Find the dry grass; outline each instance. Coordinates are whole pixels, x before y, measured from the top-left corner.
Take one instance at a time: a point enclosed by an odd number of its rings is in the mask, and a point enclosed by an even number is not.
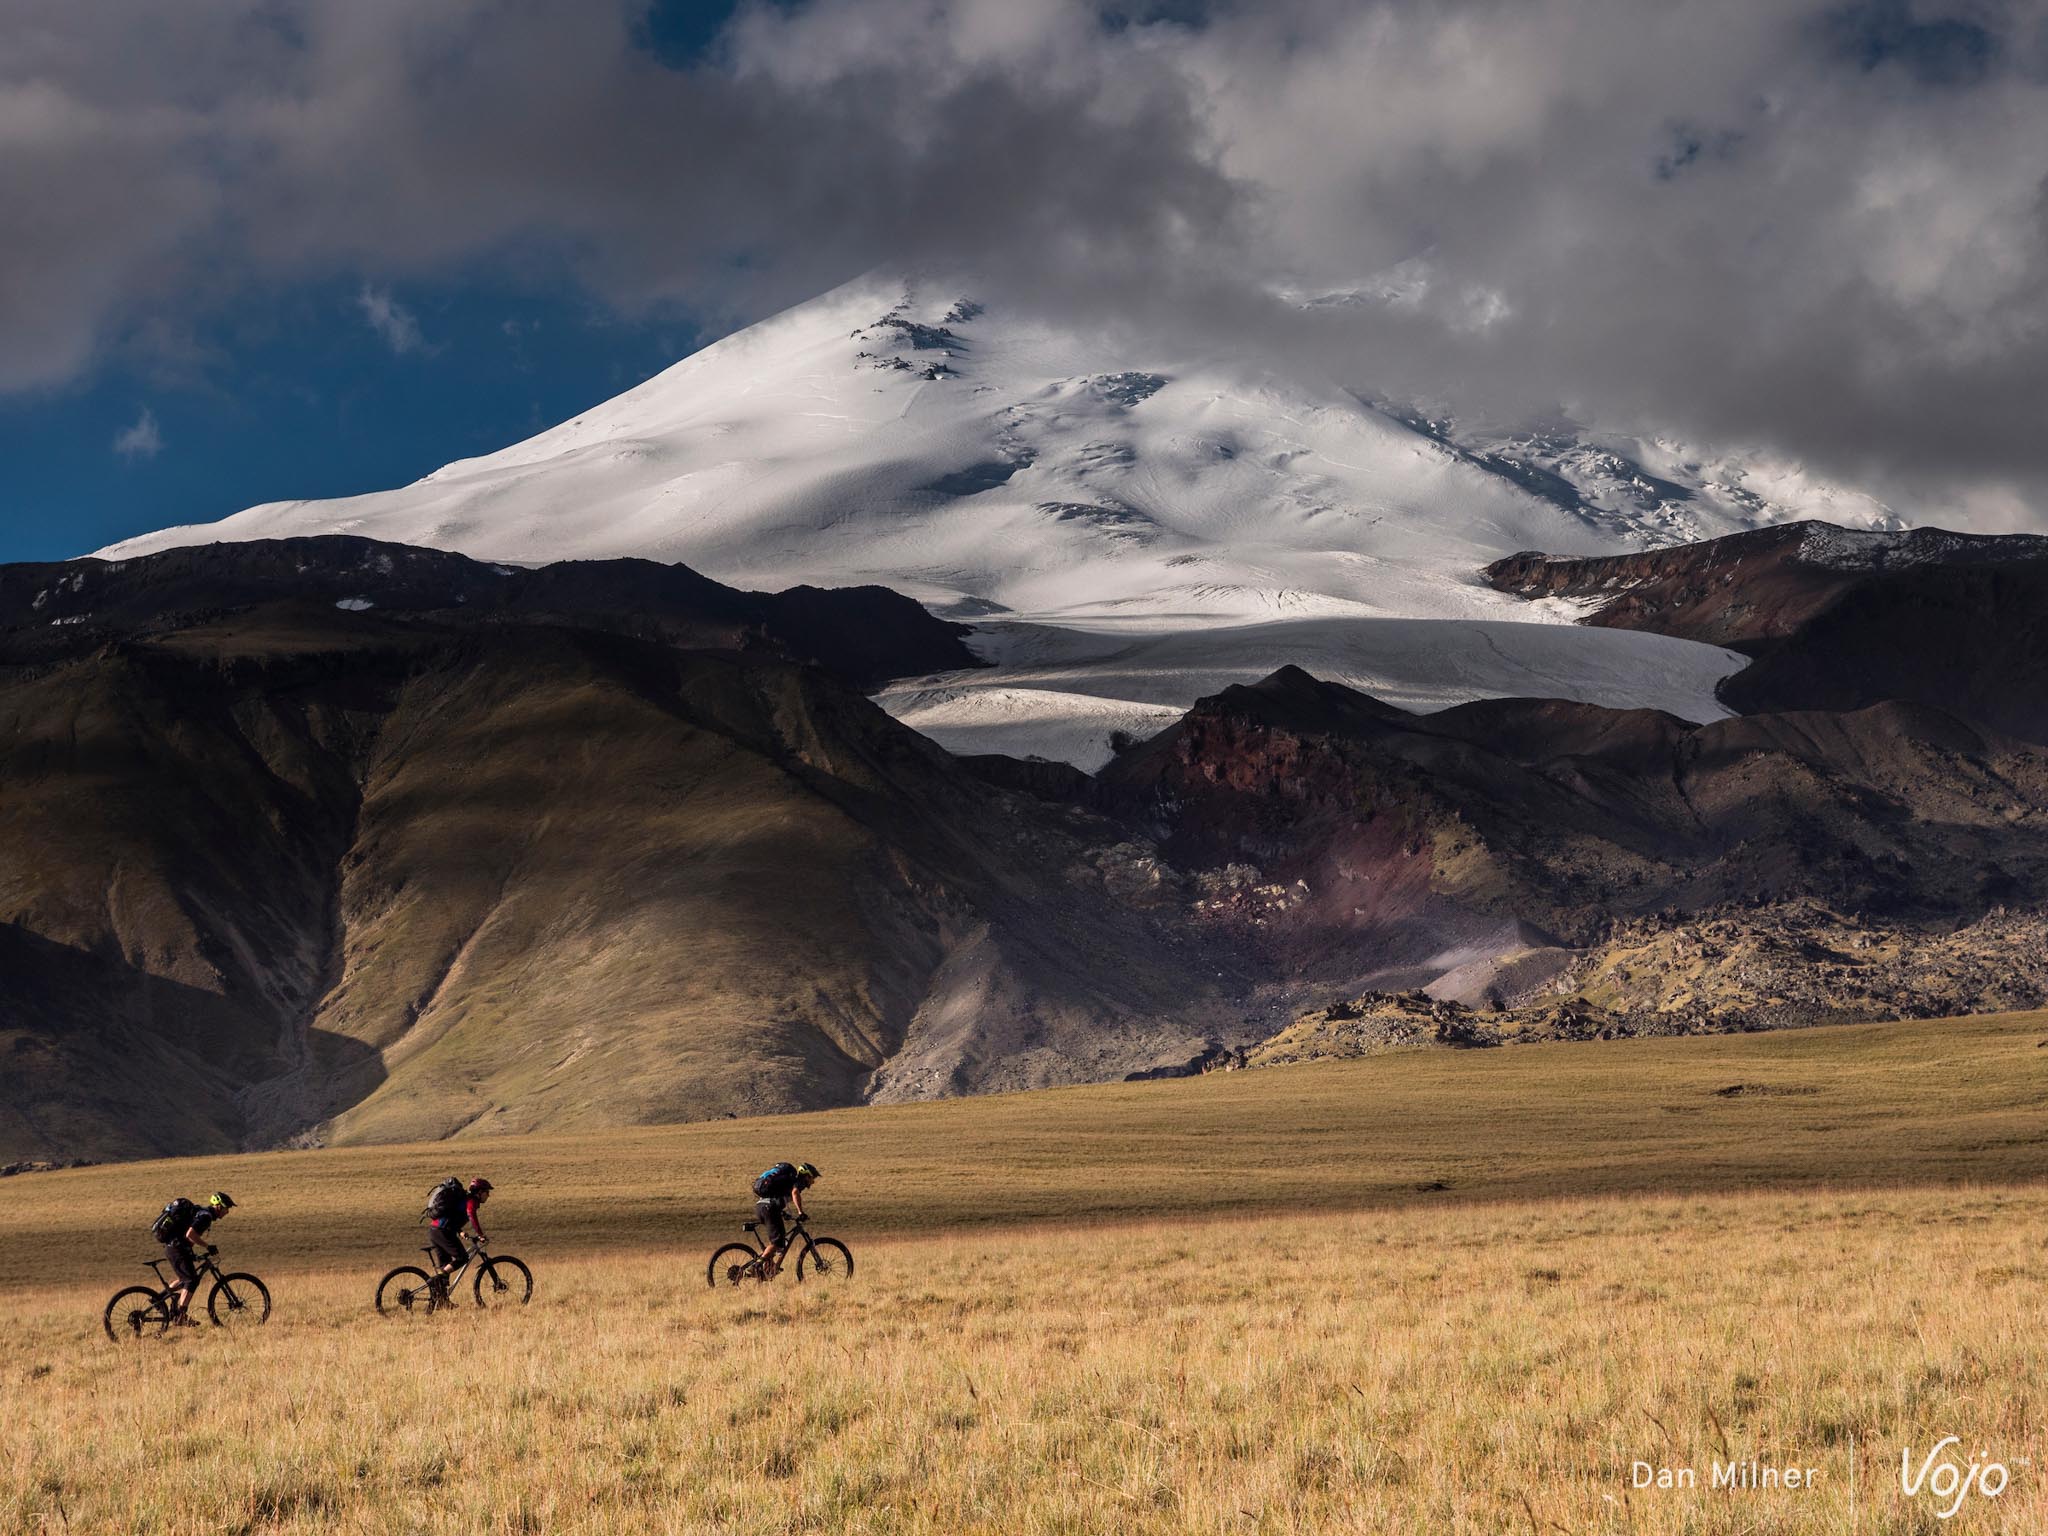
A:
[[[2043,1173],[2044,1020],[2027,1016],[1706,1040],[1408,1056],[1163,1083],[649,1131],[137,1165],[8,1180],[0,1217],[11,1331],[0,1364],[0,1532],[902,1532],[1863,1533],[2044,1530]],[[142,1251],[135,1230],[168,1190],[220,1183],[249,1205],[222,1230],[225,1259],[271,1280],[277,1315],[248,1343],[202,1330],[119,1350],[97,1334],[99,1308]],[[374,1281],[418,1242],[410,1219],[429,1179],[448,1168],[489,1170],[500,1246],[532,1261],[540,1289],[528,1311],[395,1324],[371,1313]],[[861,1264],[850,1285],[706,1290],[704,1257],[742,1215],[744,1174],[784,1152],[824,1163],[820,1228],[848,1238]],[[1899,1451],[1951,1432],[2014,1466],[2012,1490],[1944,1525],[1898,1490]],[[1631,1492],[1632,1459],[1695,1466],[1746,1455],[1822,1469],[1812,1493]],[[1850,1524],[1850,1439],[1861,1449],[1855,1524]]]
[[[266,1273],[399,1262],[419,1241],[414,1221],[428,1185],[449,1172],[486,1173],[499,1185],[491,1220],[531,1256],[706,1245],[747,1214],[746,1178],[776,1157],[808,1157],[827,1170],[820,1196],[835,1225],[860,1238],[1055,1220],[1106,1222],[1268,1211],[1312,1200],[1353,1209],[1595,1194],[2048,1180],[2048,1014],[2022,1014],[1739,1036],[1401,1053],[1367,1060],[1222,1074],[1201,1078],[653,1128],[127,1164],[37,1175],[0,1184],[0,1291],[60,1279],[108,1289],[130,1277],[148,1222],[171,1193],[227,1186],[244,1205],[223,1235],[235,1263]]]
[[[1861,1447],[1858,1532],[1935,1531],[1939,1523],[1897,1491],[1898,1447],[1960,1431],[2008,1461],[2044,1454],[2039,1191],[1875,1194],[1830,1202],[1786,1195],[1547,1202],[1472,1208],[870,1242],[852,1283],[707,1291],[696,1251],[543,1264],[530,1310],[398,1324],[371,1315],[369,1272],[303,1274],[277,1286],[278,1317],[247,1346],[204,1331],[119,1351],[97,1339],[71,1290],[17,1296],[5,1377],[9,1455],[0,1471],[0,1530],[168,1532],[975,1532],[1831,1532],[1849,1530],[1849,1440]],[[1634,1457],[1706,1467],[1727,1454],[1821,1467],[1814,1493],[1629,1493]],[[2038,1482],[2020,1468],[2012,1491],[1956,1523],[1963,1530],[2039,1531],[2048,1518]]]

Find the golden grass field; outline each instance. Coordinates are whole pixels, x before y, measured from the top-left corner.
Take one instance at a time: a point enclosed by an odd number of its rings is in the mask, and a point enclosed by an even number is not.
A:
[[[0,1532],[465,1532],[1896,1532],[2048,1530],[2044,1440],[2048,1018],[2038,1015],[1709,1039],[1411,1054],[1191,1080],[656,1130],[136,1165],[23,1177],[0,1184],[0,1278],[11,1306],[0,1368]],[[101,1305],[149,1250],[140,1230],[168,1192],[222,1184],[248,1206],[220,1229],[224,1261],[270,1279],[277,1314],[254,1339],[196,1330],[117,1349],[98,1333]],[[487,1214],[498,1247],[533,1263],[538,1294],[525,1311],[384,1321],[369,1308],[375,1280],[419,1242],[409,1218],[439,1171],[487,1171],[504,1192]],[[777,1154],[819,1161],[818,1228],[850,1241],[859,1271],[847,1284],[707,1289],[705,1256],[744,1217],[746,1175]],[[1900,1451],[1954,1434],[2011,1468],[2010,1488],[1939,1522],[1937,1500],[1900,1491]],[[1708,1490],[1711,1463],[1752,1458],[1821,1469],[1811,1492]],[[1631,1490],[1633,1460],[1699,1469],[1699,1491]]]

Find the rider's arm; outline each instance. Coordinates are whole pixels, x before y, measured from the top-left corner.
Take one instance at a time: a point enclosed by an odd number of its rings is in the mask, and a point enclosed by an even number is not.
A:
[[[467,1202],[467,1215],[470,1225],[475,1228],[478,1238],[487,1242],[488,1238],[480,1222],[480,1202],[472,1195]]]
[[[202,1248],[210,1246],[209,1241],[200,1228],[192,1227],[185,1233],[185,1241]]]
[[[803,1218],[805,1214],[803,1205],[801,1189],[792,1189],[792,1204],[795,1215],[799,1218]]]

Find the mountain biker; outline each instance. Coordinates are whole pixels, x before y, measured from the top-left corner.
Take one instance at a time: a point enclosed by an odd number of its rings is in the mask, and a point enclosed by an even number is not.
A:
[[[216,1191],[183,1222],[181,1230],[176,1230],[161,1243],[177,1283],[171,1305],[174,1323],[184,1326],[198,1326],[188,1315],[189,1304],[197,1289],[198,1277],[194,1246],[203,1246],[209,1257],[217,1253],[217,1247],[205,1241],[207,1231],[237,1204],[225,1192]]]
[[[801,1193],[819,1178],[819,1170],[811,1163],[782,1161],[764,1170],[753,1181],[757,1219],[767,1227],[771,1243],[761,1258],[763,1277],[773,1278],[789,1243],[783,1213],[787,1204],[801,1220],[805,1215]]]
[[[447,1275],[465,1261],[468,1255],[460,1236],[467,1227],[474,1227],[480,1240],[489,1241],[480,1223],[480,1209],[494,1187],[488,1179],[478,1177],[471,1180],[463,1191],[459,1205],[450,1204],[430,1216],[430,1239],[438,1257],[439,1268],[431,1282],[437,1290],[445,1290]],[[430,1203],[430,1213],[436,1208]]]

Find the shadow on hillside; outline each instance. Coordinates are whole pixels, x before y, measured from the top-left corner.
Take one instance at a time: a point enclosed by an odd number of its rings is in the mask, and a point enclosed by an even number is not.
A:
[[[381,1084],[385,1070],[373,1047],[326,1030],[309,1030],[302,1063],[286,1053],[285,1024],[273,1011],[151,973],[124,958],[58,942],[14,922],[0,923],[0,1162],[24,1159],[101,1161],[241,1150],[278,1144],[334,1110],[335,1089],[345,1089],[351,1104]]]

